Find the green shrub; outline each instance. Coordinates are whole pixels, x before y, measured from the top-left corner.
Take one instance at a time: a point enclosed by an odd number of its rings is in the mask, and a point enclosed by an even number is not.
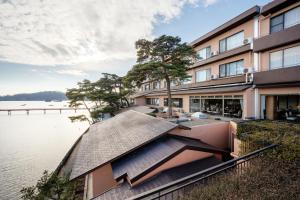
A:
[[[279,144],[276,148],[258,158],[252,159],[248,167],[243,168],[243,174],[238,174],[233,171],[215,177],[212,183],[203,184],[198,187],[193,189],[189,194],[182,199],[187,200],[221,200],[241,199],[254,200],[258,199],[265,200],[271,200],[276,199],[281,200],[292,200],[300,199],[300,128],[300,124],[296,124],[276,121],[249,121],[238,124],[237,136],[242,141],[241,146],[242,151],[241,154],[245,154],[258,149],[268,144]]]

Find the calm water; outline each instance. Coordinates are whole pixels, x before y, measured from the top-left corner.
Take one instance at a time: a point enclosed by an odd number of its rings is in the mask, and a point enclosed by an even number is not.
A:
[[[35,184],[42,174],[45,169],[53,171],[57,166],[66,153],[75,141],[88,127],[88,123],[82,122],[71,123],[67,116],[84,113],[86,111],[77,111],[77,114],[72,111],[63,111],[61,115],[58,111],[49,111],[44,115],[42,111],[33,111],[28,115],[24,112],[12,112],[12,116],[8,116],[6,112],[0,112],[0,200],[9,200],[20,199],[20,189],[24,186],[29,186]],[[47,107],[51,108],[68,106],[66,102],[0,102],[0,108],[36,108]]]

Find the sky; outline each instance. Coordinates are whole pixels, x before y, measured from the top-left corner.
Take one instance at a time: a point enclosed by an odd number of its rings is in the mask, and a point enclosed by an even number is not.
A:
[[[0,0],[0,95],[56,90],[65,92],[67,88],[75,87],[76,83],[84,79],[96,80],[100,78],[102,73],[114,73],[123,77],[136,61],[136,52],[134,44],[136,40],[143,38],[151,40],[163,34],[181,37],[183,42],[190,42],[255,5],[264,5],[271,0]]]

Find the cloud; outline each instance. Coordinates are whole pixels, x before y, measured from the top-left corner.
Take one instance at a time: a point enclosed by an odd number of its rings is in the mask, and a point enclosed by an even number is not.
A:
[[[67,70],[57,70],[56,73],[61,74],[69,75],[78,76],[86,76],[87,74],[80,70],[74,70],[71,69]]]
[[[89,70],[98,70],[103,67],[110,68],[118,64],[119,68],[124,63],[132,63],[136,54],[134,46],[134,42],[140,38],[153,38],[153,32],[154,26],[158,23],[166,23],[180,15],[183,7],[188,4],[196,5],[200,0],[29,0],[0,0],[0,61],[3,61],[36,65],[59,66],[70,66],[82,71]],[[217,0],[201,0],[204,6],[210,5]],[[72,74],[80,74],[79,71]]]
[[[218,0],[203,0],[203,2],[202,2],[205,7],[207,7],[214,4],[218,2]]]

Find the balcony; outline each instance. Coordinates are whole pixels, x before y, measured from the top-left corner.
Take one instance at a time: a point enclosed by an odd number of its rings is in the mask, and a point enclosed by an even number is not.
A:
[[[272,34],[254,40],[253,45],[253,51],[255,52],[266,51],[275,48],[287,45],[300,41],[300,24],[294,26]]]
[[[184,89],[191,88],[206,87],[210,86],[225,85],[229,84],[244,83],[246,82],[246,76],[244,75],[238,75],[240,76],[236,76],[223,78],[214,79],[206,81],[201,82],[193,83],[182,85],[171,87],[171,89]]]
[[[253,74],[253,83],[258,87],[263,87],[275,85],[289,86],[296,85],[300,85],[300,65],[293,67],[276,69],[267,71],[259,72]]]
[[[241,91],[245,89],[249,88],[249,86],[252,82],[247,81],[246,74],[232,77],[220,78],[202,82],[188,84],[175,86],[171,87],[172,92],[173,94],[194,93],[213,93],[224,92]],[[134,98],[144,96],[148,96],[165,95],[166,91],[166,88],[161,88],[159,89],[151,90],[140,92],[135,93],[132,97]],[[249,81],[249,76],[248,79]]]
[[[188,68],[190,69],[198,67],[205,65],[222,60],[235,56],[245,53],[249,51],[251,51],[251,45],[249,44],[247,44],[242,46],[225,52],[201,61],[195,63],[191,66]]]

